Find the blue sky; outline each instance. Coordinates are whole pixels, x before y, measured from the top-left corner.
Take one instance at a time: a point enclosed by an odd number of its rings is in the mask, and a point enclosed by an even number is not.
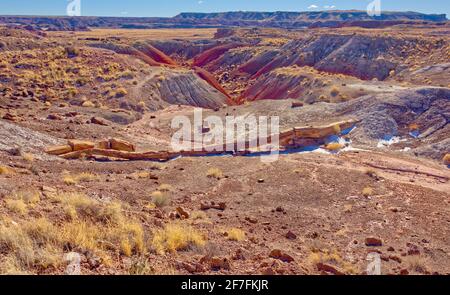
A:
[[[334,9],[354,9],[365,10],[367,5],[373,0],[330,0],[326,1],[320,0],[81,0],[81,11],[82,15],[111,16],[173,16],[181,12],[206,12],[229,11],[243,10],[254,11],[300,11]],[[73,0],[0,0],[0,15],[8,14],[19,15],[66,15],[66,5]],[[381,0],[382,6],[382,10],[405,11],[415,11],[429,13],[446,13],[449,18],[450,14],[450,1],[446,0]]]

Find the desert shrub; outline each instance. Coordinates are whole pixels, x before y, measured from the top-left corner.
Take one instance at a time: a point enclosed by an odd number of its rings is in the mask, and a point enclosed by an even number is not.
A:
[[[15,172],[12,169],[6,166],[0,165],[0,175],[5,175],[12,174]]]
[[[33,162],[34,160],[34,156],[32,154],[28,153],[23,153],[22,156],[23,159],[28,162]]]
[[[71,46],[67,46],[69,47],[65,47],[65,53],[68,58],[73,58],[78,56],[80,52],[78,48]]]
[[[156,207],[161,208],[166,206],[170,204],[170,198],[164,193],[160,191],[156,191],[152,193],[151,192],[152,203],[154,203]]]
[[[67,172],[64,172],[63,175],[63,179],[64,183],[68,185],[72,185],[76,184],[80,182],[88,182],[96,180],[98,177],[95,175],[91,173],[85,172],[78,174],[71,174]]]
[[[207,172],[207,177],[213,178],[220,179],[224,177],[222,170],[221,170],[218,168],[210,168]]]
[[[13,212],[23,215],[25,215],[27,212],[28,211],[26,203],[21,199],[7,199],[5,200],[6,208]]]
[[[374,191],[373,188],[369,187],[365,187],[362,191],[362,195],[366,197],[373,195]]]
[[[242,241],[245,237],[245,233],[243,230],[236,228],[232,228],[227,231],[227,236],[229,240],[236,241]]]
[[[186,250],[192,247],[202,247],[206,244],[205,238],[201,234],[191,227],[189,226],[178,224],[168,224],[162,229],[155,232],[152,241],[152,245],[156,252],[162,254],[166,252],[174,252],[182,250]]]
[[[117,89],[115,95],[118,98],[126,96],[128,93],[126,89],[122,87],[121,87]]]

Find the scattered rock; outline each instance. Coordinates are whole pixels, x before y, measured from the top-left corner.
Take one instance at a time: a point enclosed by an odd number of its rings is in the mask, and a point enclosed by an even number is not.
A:
[[[344,273],[336,268],[336,267],[329,264],[321,263],[317,263],[316,268],[317,266],[318,271],[326,272],[327,273],[331,273],[335,275],[344,275]]]
[[[304,103],[302,102],[292,102],[291,107],[291,108],[295,108],[304,106]]]
[[[389,258],[389,259],[399,263],[403,262],[401,261],[403,260],[399,257],[394,255],[390,255]]]
[[[97,117],[92,117],[90,121],[91,123],[104,126],[108,126],[108,123],[103,118]]]
[[[56,114],[49,114],[47,117],[48,120],[62,120],[62,117],[60,115]]]
[[[248,216],[244,218],[246,219],[245,220],[249,222],[250,223],[255,224],[259,221],[254,217],[252,216]]]
[[[6,113],[2,118],[6,120],[13,121],[13,122],[18,121],[18,116],[17,116],[14,114],[10,113]]]
[[[285,236],[287,239],[291,240],[295,240],[297,237],[297,235],[290,231],[288,231]]]
[[[222,210],[222,211],[226,209],[226,204],[225,202],[221,202],[217,204],[214,202],[206,203],[208,202],[201,202],[201,204],[200,209],[203,210],[213,209]]]
[[[418,246],[411,243],[407,243],[408,251],[407,249],[407,254],[410,255],[420,255],[420,251]]]
[[[283,251],[279,249],[275,249],[270,252],[269,257],[280,260],[284,262],[289,262],[287,263],[294,261],[294,258],[288,254]]]
[[[225,270],[229,270],[231,269],[231,265],[229,260],[228,258],[220,257],[213,257],[209,258],[209,264],[211,270],[217,271],[222,269]],[[208,259],[203,259],[203,261],[208,260]]]
[[[382,240],[378,238],[372,237],[368,237],[370,238],[366,238],[365,242],[366,246],[371,246],[375,247],[382,246]]]
[[[186,210],[182,207],[177,207],[176,210],[178,214],[181,219],[188,219],[190,215],[189,214],[187,210]]]
[[[409,271],[407,269],[404,269],[400,270],[400,275],[409,275]]]

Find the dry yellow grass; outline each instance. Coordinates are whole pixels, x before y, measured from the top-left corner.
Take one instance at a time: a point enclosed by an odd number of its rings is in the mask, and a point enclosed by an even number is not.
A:
[[[236,228],[232,228],[228,230],[227,231],[227,236],[229,240],[236,241],[241,241],[245,239],[245,233],[243,230]]]
[[[169,224],[164,227],[166,228],[156,231],[154,234],[152,242],[152,245],[156,252],[162,254],[166,252],[174,252],[182,250],[186,250],[192,247],[203,247],[206,242],[204,237],[197,231],[191,227],[186,225],[178,224]]]
[[[310,254],[307,261],[310,265],[315,266],[320,263],[324,263],[331,264],[336,266],[345,273],[350,274],[356,274],[357,270],[354,265],[344,260],[341,256],[338,251],[325,249],[326,250],[313,250]]]
[[[6,208],[7,208],[13,212],[23,215],[25,215],[27,212],[28,211],[26,203],[23,200],[19,199],[7,199],[5,200]]]
[[[6,166],[0,165],[0,175],[7,175],[12,174],[15,172],[12,169]]]
[[[170,201],[170,198],[164,193],[160,191],[156,191],[152,193],[151,192],[152,203],[156,205],[155,206],[160,208],[169,205]]]
[[[373,195],[374,191],[373,188],[369,187],[365,187],[362,191],[362,195],[366,197]]]
[[[80,182],[89,182],[98,179],[98,177],[94,174],[86,172],[85,172],[78,174],[71,174],[67,172],[64,172],[63,175],[63,179],[64,183],[68,185],[72,185],[76,184]]]
[[[118,252],[126,256],[141,255],[147,252],[147,241],[142,225],[130,216],[126,216],[120,202],[100,203],[80,194],[75,193],[71,195],[60,195],[52,200],[58,200],[58,204],[71,207],[76,211],[77,219],[69,220],[59,220],[54,222],[45,217],[20,220],[16,222],[4,221],[0,222],[0,248],[3,254],[0,266],[0,273],[22,273],[33,272],[37,269],[45,269],[51,267],[58,267],[63,261],[63,251],[68,244],[78,251],[90,251],[102,259],[102,263],[106,265],[111,262],[110,253]],[[8,203],[14,206],[19,202],[26,207],[25,202],[21,199],[16,200],[8,199]]]
[[[22,156],[23,159],[28,162],[33,162],[34,160],[34,156],[32,154],[28,153],[23,153]]]
[[[211,178],[213,178],[220,179],[224,177],[222,170],[221,170],[218,168],[210,168],[207,172],[207,176]]]

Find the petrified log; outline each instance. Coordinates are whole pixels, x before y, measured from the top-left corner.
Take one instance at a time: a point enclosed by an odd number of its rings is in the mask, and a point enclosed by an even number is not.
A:
[[[60,145],[56,146],[49,147],[44,151],[47,153],[53,155],[60,155],[65,154],[71,152],[72,152],[72,147],[69,145]]]
[[[78,140],[69,140],[68,143],[71,147],[73,151],[78,151],[87,149],[94,148],[95,144],[94,143],[90,141]]]
[[[113,138],[109,140],[110,146],[110,148],[114,150],[123,151],[134,152],[135,150],[135,146],[131,143],[121,139]]]

